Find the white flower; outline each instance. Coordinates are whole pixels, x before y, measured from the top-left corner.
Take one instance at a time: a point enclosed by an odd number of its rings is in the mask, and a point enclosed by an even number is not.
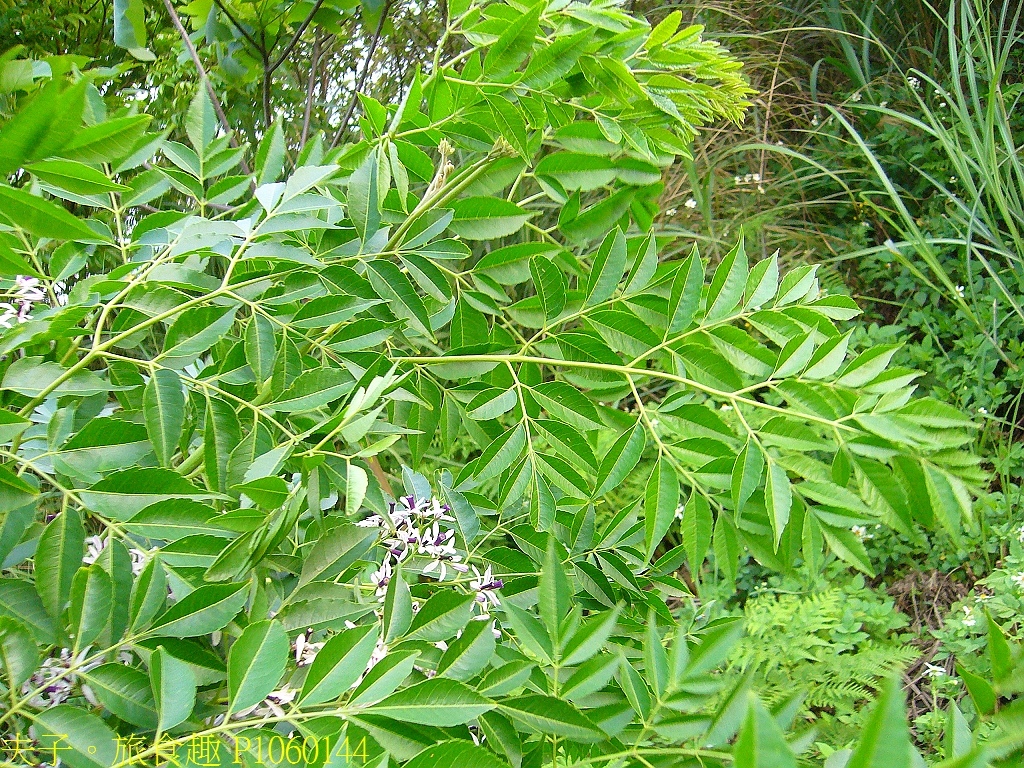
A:
[[[666,210],[666,216],[670,218],[676,216],[678,212],[678,208],[671,208]]]
[[[376,588],[375,594],[382,602],[386,594],[388,585],[393,574],[393,568],[390,561],[389,556],[385,556],[385,559],[378,569],[370,577]]]
[[[1017,529],[1017,538],[1020,543],[1024,544],[1024,524]]]
[[[820,121],[817,115],[813,115],[815,116],[812,116],[811,125],[817,127],[820,123]]]
[[[941,101],[939,104],[939,107],[942,108],[946,108],[948,105],[945,101]]]
[[[475,601],[483,614],[488,614],[490,607],[500,607],[500,602],[495,592],[504,586],[503,580],[493,578],[492,570],[489,565],[482,575],[474,565],[472,569],[476,578],[470,582],[470,588],[476,592]]]
[[[963,626],[968,627],[972,627],[976,625],[976,619],[973,614],[973,609],[969,606],[962,606],[965,613],[965,617],[962,621]]]
[[[28,701],[29,705],[38,709],[47,709],[61,704],[72,695],[78,682],[78,672],[86,672],[104,662],[99,658],[89,664],[78,667],[75,672],[68,671],[74,666],[80,665],[90,652],[89,647],[83,650],[74,658],[70,649],[62,648],[57,655],[45,659],[40,667],[25,682],[22,687],[23,696],[42,689]],[[92,694],[83,690],[87,698]]]
[[[742,183],[742,178],[738,175],[734,177],[734,183],[738,185]]]
[[[850,97],[850,101],[855,102],[860,102],[862,98],[862,96],[860,92],[856,92]]]
[[[684,517],[685,507],[685,503],[680,503],[677,507],[674,514],[675,519],[682,521]]]
[[[983,407],[979,407],[978,410],[979,414],[983,415],[987,415],[988,413],[987,409]]]
[[[946,676],[947,674],[945,667],[936,664],[926,663],[925,676],[932,678],[936,678]]]
[[[299,634],[293,644],[294,656],[297,666],[308,666],[315,660],[316,656],[323,646],[323,642],[310,643],[308,638],[312,635],[312,629],[309,629],[305,632]]]
[[[751,177],[753,182],[760,182],[761,180],[761,176],[759,173],[755,173],[751,175]]]
[[[106,546],[106,541],[100,536],[94,535],[86,538],[85,542],[86,546],[86,551],[82,559],[83,564],[88,565],[94,564],[102,553]]]
[[[860,541],[864,541],[873,538],[873,535],[868,533],[866,527],[861,525],[855,525],[851,527],[851,531]]]
[[[1018,572],[1010,577],[1012,582],[1020,589],[1024,589],[1024,572]]]
[[[908,78],[908,85],[914,90],[919,90],[921,82],[917,77],[912,76]]]
[[[960,298],[964,298],[965,296],[965,290],[963,286],[958,284],[955,288],[956,292]]]
[[[730,411],[733,409],[731,405],[726,404],[722,404],[720,408],[721,411],[726,412]]]
[[[887,100],[883,100],[880,104],[879,106],[883,108],[887,107],[889,103]]]
[[[686,208],[691,209],[695,209],[698,204],[695,199],[691,197],[684,204]]]

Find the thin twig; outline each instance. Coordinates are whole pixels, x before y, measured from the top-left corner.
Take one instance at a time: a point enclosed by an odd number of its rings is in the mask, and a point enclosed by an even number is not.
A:
[[[354,87],[348,106],[330,146],[331,148],[335,147],[347,130],[348,124],[354,112],[358,99],[358,95],[363,91],[371,62],[380,39],[385,21],[391,5],[389,0],[382,9],[380,18],[363,62],[362,68]]]
[[[307,141],[310,125],[312,106],[316,82],[316,74],[321,51],[321,36],[318,32],[314,41],[307,87],[306,101],[302,128],[300,140],[300,146],[304,146]]]
[[[240,22],[235,18],[221,0],[213,0],[217,6],[227,17],[249,43],[261,54],[264,59],[268,59],[267,52],[263,46],[258,43],[244,28]]]
[[[171,0],[164,0],[164,4],[170,16],[172,21],[188,51],[193,62],[196,67],[203,82],[222,128],[228,135],[231,146],[236,148],[239,146],[233,130],[232,130],[208,75],[188,34],[175,10]],[[251,170],[243,157],[240,166],[245,174],[250,174]]]
[[[325,0],[317,0],[310,12],[301,24],[284,50],[276,60],[271,65],[267,72],[268,75],[273,73],[287,58],[293,49],[319,9]]]

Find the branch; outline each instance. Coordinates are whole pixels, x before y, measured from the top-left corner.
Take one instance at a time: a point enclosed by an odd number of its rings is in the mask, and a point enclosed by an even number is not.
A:
[[[267,57],[267,53],[263,46],[258,43],[245,29],[242,25],[231,13],[221,0],[213,0],[217,6],[228,18],[243,36],[262,56],[265,60]]]
[[[176,12],[171,0],[164,0],[164,4],[174,25],[187,49],[192,60],[196,67],[205,86],[221,126],[228,136],[230,145],[236,148],[240,146],[232,130],[208,75],[188,34]],[[250,174],[251,170],[243,157],[240,166],[245,174]]]
[[[329,148],[334,148],[347,130],[348,123],[351,118],[357,104],[358,96],[363,91],[371,62],[380,39],[384,23],[391,6],[391,0],[388,0],[381,11],[381,15],[369,47],[347,108]]]
[[[284,50],[277,59],[270,66],[266,73],[267,77],[271,74],[281,65],[291,52],[310,23],[312,22],[313,18],[323,4],[324,0],[317,0],[310,12],[301,24]]]
[[[311,116],[312,104],[315,90],[316,78],[316,73],[321,52],[321,37],[318,33],[314,41],[307,87],[306,101],[305,105],[303,123],[300,139],[300,146],[305,145],[309,131]]]

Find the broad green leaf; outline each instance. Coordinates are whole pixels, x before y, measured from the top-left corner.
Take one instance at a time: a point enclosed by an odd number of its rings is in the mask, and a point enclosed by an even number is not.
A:
[[[541,618],[556,648],[560,646],[560,629],[562,622],[571,609],[572,592],[559,556],[559,549],[553,536],[549,536],[538,584],[538,607]]]
[[[680,530],[691,574],[695,579],[699,578],[700,570],[712,542],[712,532],[713,520],[708,500],[694,489],[683,511],[683,518],[680,525]]]
[[[302,413],[314,410],[337,400],[350,391],[355,386],[351,376],[347,371],[336,368],[325,367],[304,371],[291,384],[269,407],[273,410],[284,413]]]
[[[158,719],[156,705],[147,675],[137,668],[115,662],[103,665],[87,673],[87,679],[90,687],[103,706],[120,719],[143,728],[151,729],[156,727]]]
[[[735,758],[734,765],[738,768],[796,768],[797,762],[792,750],[785,740],[784,735],[772,716],[758,699],[752,696],[744,723],[737,738],[734,749]]]
[[[103,172],[76,161],[55,159],[35,162],[24,167],[42,181],[69,192],[84,195],[100,194],[129,189],[123,185],[113,182]]]
[[[91,229],[80,219],[67,212],[64,208],[26,191],[0,184],[0,216],[12,225],[34,236],[62,240],[69,240],[85,242],[103,242],[104,238]]]
[[[448,678],[436,677],[396,692],[368,709],[369,713],[385,716],[401,722],[444,727],[451,727],[463,724],[492,709],[494,703],[462,683]]]
[[[405,634],[411,626],[413,615],[411,594],[409,588],[402,575],[401,564],[395,566],[393,574],[388,583],[383,606],[382,621],[383,640],[386,644]]]
[[[129,604],[129,611],[130,627],[134,633],[148,624],[163,609],[167,596],[166,576],[161,563],[159,557],[151,557],[133,583]]]
[[[181,313],[168,329],[165,336],[163,350],[155,359],[163,366],[181,369],[190,364],[223,337],[231,327],[234,321],[236,307],[205,306],[188,309]]]
[[[558,316],[565,306],[566,290],[565,278],[560,270],[544,256],[534,256],[529,263],[534,286],[546,320],[550,320]]]
[[[482,482],[498,475],[510,467],[521,454],[527,443],[526,431],[523,425],[519,424],[511,428],[501,436],[491,442],[478,460],[475,474],[478,481]]]
[[[97,716],[67,704],[62,704],[33,715],[40,746],[43,753],[55,754],[72,768],[108,768],[117,762],[118,747],[115,733]]]
[[[498,705],[498,710],[515,722],[531,730],[546,734],[561,736],[584,743],[596,742],[605,739],[604,733],[574,706],[568,702],[555,697],[537,694],[531,694],[504,700]]]
[[[358,236],[364,241],[379,229],[381,222],[380,210],[377,154],[371,151],[365,160],[353,173],[349,181],[347,197],[349,217],[352,221]]]
[[[605,453],[598,471],[598,485],[595,496],[600,496],[618,486],[634,468],[639,461],[646,444],[646,433],[639,421],[633,427],[623,432]]]
[[[216,114],[205,84],[200,84],[189,106],[185,119],[185,131],[192,146],[200,157],[204,157],[208,146],[213,142],[219,129],[219,125]],[[141,5],[141,0],[123,0],[131,3]]]
[[[594,258],[587,287],[587,297],[584,306],[593,306],[611,298],[619,284],[626,268],[627,250],[625,237],[621,229],[616,227],[604,240]]]
[[[742,297],[748,274],[747,257],[741,240],[726,256],[718,266],[708,290],[706,317],[705,322],[709,323],[724,318],[736,309]]]
[[[113,37],[115,45],[127,50],[139,59],[146,60],[153,60],[154,56],[146,49],[147,37],[147,32],[145,24],[145,9],[143,0],[113,0],[113,22],[114,32]]]
[[[342,572],[369,550],[377,538],[378,533],[375,529],[361,527],[348,523],[343,523],[330,529],[327,535],[317,541],[305,556],[298,585],[298,589],[313,581],[327,581]]]
[[[777,548],[783,532],[789,520],[792,503],[792,491],[786,471],[775,461],[770,461],[768,465],[768,470],[765,488],[765,504],[771,524],[774,538],[774,543]]]
[[[649,559],[668,531],[674,518],[679,503],[680,489],[676,472],[667,458],[660,456],[646,485],[644,508],[645,520],[645,538],[647,555]]]
[[[97,562],[87,567],[80,568],[73,579],[70,597],[69,620],[70,620],[69,633],[73,639],[75,651],[86,648],[99,636],[110,621],[113,596],[112,579]]]
[[[413,671],[415,663],[419,657],[419,651],[392,651],[372,667],[352,693],[349,703],[353,705],[363,705],[375,703],[394,692],[409,676]]]
[[[471,621],[456,640],[450,644],[437,664],[437,675],[464,681],[471,679],[486,668],[495,652],[494,624],[489,621]]]
[[[890,678],[884,686],[869,715],[853,753],[845,768],[911,768],[915,763],[913,756],[914,751],[907,727],[903,694],[897,678]]]
[[[312,705],[332,700],[348,690],[365,671],[379,637],[375,625],[370,625],[345,630],[331,638],[317,654],[305,678],[299,700],[303,705]]]
[[[276,355],[276,341],[273,325],[270,320],[259,314],[255,314],[251,319],[246,329],[244,340],[245,359],[261,384],[270,378],[273,372],[274,362]]]
[[[113,473],[80,494],[86,507],[91,510],[119,521],[129,520],[143,509],[159,502],[175,499],[198,500],[220,498],[220,495],[201,490],[177,473],[168,469],[149,467],[128,469]]]
[[[508,25],[495,42],[489,47],[484,60],[484,71],[491,76],[500,78],[514,71],[530,53],[533,47],[541,11],[540,5],[536,5],[520,15]]]
[[[56,631],[53,621],[48,614],[37,592],[29,582],[17,579],[0,579],[0,616],[15,619],[27,627],[35,638],[37,643],[50,645],[57,642]]]
[[[154,371],[144,391],[143,402],[143,409],[148,433],[159,463],[168,468],[176,451],[182,434],[185,418],[185,394],[178,374],[169,369],[159,369]]]
[[[37,669],[39,658],[35,639],[30,631],[23,623],[9,616],[0,616],[0,661],[4,673],[5,683],[9,689],[20,689],[21,684],[31,676]]]
[[[676,272],[676,277],[672,284],[672,294],[669,300],[669,326],[666,330],[666,338],[686,329],[689,325],[700,304],[700,292],[705,282],[705,274],[700,256],[695,246]]]
[[[439,591],[426,601],[415,615],[407,635],[407,639],[419,639],[431,642],[436,642],[449,639],[467,624],[470,619],[474,599],[474,595],[464,595],[450,591]]]
[[[149,631],[150,635],[170,637],[193,637],[208,634],[221,629],[236,616],[245,604],[248,594],[248,584],[217,584],[201,586],[173,605],[155,620]]]
[[[279,621],[269,620],[248,625],[231,647],[228,657],[229,712],[241,712],[262,701],[277,685],[284,671],[290,648],[289,638]]]
[[[407,275],[391,262],[379,259],[367,262],[367,275],[376,292],[387,301],[389,306],[396,315],[407,320],[412,328],[428,338],[432,338],[429,316],[421,298]]]
[[[174,656],[163,647],[159,645],[150,656],[150,682],[158,714],[158,730],[165,731],[185,721],[192,713],[196,700],[196,677],[190,665]]]
[[[43,604],[51,617],[58,620],[70,597],[73,579],[83,561],[85,532],[79,512],[70,505],[47,525],[40,538],[35,557],[36,587]]]
[[[472,766],[472,768],[505,768],[505,764],[500,761],[493,753],[468,741],[454,740],[439,743],[422,751],[405,764],[405,768],[453,768],[457,766]]]
[[[532,214],[513,203],[503,199],[490,197],[472,197],[454,201],[451,205],[455,212],[455,216],[450,225],[451,231],[467,240],[491,240],[514,234],[531,218]]]
[[[607,641],[616,628],[621,606],[617,606],[611,610],[592,616],[581,624],[573,634],[565,640],[561,660],[561,665],[570,666],[580,664],[590,659],[606,646]]]

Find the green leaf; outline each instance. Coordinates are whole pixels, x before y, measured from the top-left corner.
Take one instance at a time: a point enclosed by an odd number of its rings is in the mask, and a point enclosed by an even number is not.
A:
[[[565,305],[566,293],[566,286],[565,279],[561,271],[549,260],[543,256],[534,256],[530,262],[530,269],[535,289],[546,319],[550,320],[558,316],[562,311]]]
[[[279,509],[289,497],[290,492],[287,484],[281,477],[272,476],[258,478],[245,483],[233,486],[231,490],[245,495],[262,509],[271,510]]]
[[[898,679],[890,678],[885,684],[880,695],[873,706],[856,747],[845,768],[911,768],[914,764],[913,755],[914,751],[907,726],[903,695]]]
[[[14,226],[34,236],[54,239],[98,243],[104,242],[104,238],[96,233],[81,220],[77,218],[58,205],[31,194],[22,189],[16,189],[0,183],[0,216]]]
[[[780,539],[789,519],[792,502],[792,491],[786,471],[776,462],[772,461],[768,465],[768,472],[765,487],[765,503],[774,536],[774,544],[777,550]]]
[[[530,53],[533,47],[538,28],[541,7],[539,4],[532,7],[509,24],[495,42],[489,48],[484,60],[484,72],[493,77],[500,78],[514,71]]]
[[[255,314],[247,326],[244,338],[244,349],[247,362],[261,385],[272,376],[276,354],[276,342],[273,325],[269,319],[259,314]]]
[[[227,401],[208,395],[205,421],[203,433],[203,451],[207,478],[211,490],[222,493],[227,490],[227,480],[228,464],[231,452],[241,442],[241,427],[234,409]]]
[[[618,486],[634,468],[638,463],[646,445],[646,433],[639,420],[632,428],[625,431],[620,435],[608,450],[601,462],[597,475],[598,485],[595,495],[600,496]]]
[[[625,237],[621,229],[617,227],[604,239],[595,256],[587,286],[587,297],[584,306],[594,306],[611,298],[620,282],[626,267],[627,249]]]
[[[200,157],[204,157],[207,148],[215,139],[220,126],[206,87],[200,84],[190,104],[185,120],[185,131],[192,146]],[[141,4],[141,0],[127,0],[128,2]]]
[[[465,681],[474,677],[486,668],[494,654],[496,646],[493,621],[471,621],[456,640],[451,643],[438,662],[436,671],[439,676]]]
[[[143,0],[114,0],[113,9],[114,44],[120,47],[126,49],[138,58],[144,60],[153,60],[153,55],[146,50],[147,34],[145,23],[145,13]]]
[[[76,651],[87,647],[100,635],[110,620],[113,595],[111,578],[97,562],[86,568],[82,567],[78,570],[72,582],[69,616],[70,622],[69,631],[74,641],[74,647]]]
[[[0,616],[0,664],[2,662],[7,688],[17,690],[37,669],[39,658],[35,639],[29,629],[21,622],[8,616]]]
[[[348,702],[352,705],[362,705],[371,704],[380,700],[389,695],[403,683],[413,671],[415,663],[419,657],[419,651],[392,651],[372,667],[354,691]]]
[[[163,646],[158,646],[150,656],[150,682],[154,697],[158,714],[158,730],[165,731],[187,720],[193,710],[196,700],[196,676],[191,666],[168,652]]]
[[[150,635],[173,637],[193,637],[208,634],[221,629],[237,615],[244,605],[248,596],[248,584],[217,584],[201,586],[173,605],[155,620],[149,631]]]
[[[440,591],[428,599],[416,614],[407,635],[407,639],[419,639],[431,642],[436,642],[449,639],[467,624],[471,617],[474,595],[464,595],[451,591]]]
[[[375,625],[368,625],[342,631],[330,639],[317,654],[306,676],[299,699],[302,705],[314,705],[335,699],[348,689],[365,671],[379,637]]]
[[[358,236],[365,242],[368,236],[372,236],[380,227],[381,219],[379,200],[378,166],[376,152],[370,152],[364,162],[353,172],[348,185],[348,213]]]
[[[581,624],[579,628],[565,641],[560,663],[564,666],[573,666],[588,660],[605,647],[609,638],[616,628],[621,606],[617,606],[611,610],[592,616]]]
[[[134,148],[143,135],[146,127],[152,118],[148,115],[132,115],[102,122],[86,127],[73,136],[58,153],[64,157],[86,163],[110,162],[125,156]]]
[[[468,741],[454,740],[439,743],[428,748],[419,753],[408,762],[404,764],[404,768],[453,768],[457,766],[465,766],[475,768],[508,768],[493,753]]]
[[[144,508],[160,502],[175,499],[201,500],[220,497],[219,494],[202,491],[177,473],[168,469],[151,467],[143,468],[136,467],[113,473],[80,494],[86,507],[90,510],[119,521],[129,520]]]
[[[471,197],[454,201],[451,205],[455,212],[455,216],[449,226],[450,230],[466,240],[490,240],[508,236],[518,232],[533,214],[504,199],[489,197]]]
[[[158,719],[156,707],[148,677],[141,670],[115,662],[102,665],[86,674],[90,687],[103,706],[120,719],[146,729],[152,729],[156,727]]]
[[[285,413],[304,413],[324,406],[340,398],[351,390],[354,384],[351,375],[343,369],[325,367],[304,371],[290,385],[269,407],[275,411]]]
[[[731,487],[734,513],[740,516],[747,501],[760,484],[765,462],[760,448],[749,439],[738,455],[733,467],[731,482]]]
[[[383,639],[386,644],[406,633],[411,625],[413,616],[411,592],[402,575],[401,563],[394,567],[393,574],[389,580],[383,606],[382,621]]]
[[[147,431],[160,464],[165,467],[170,467],[172,458],[178,448],[185,422],[185,394],[177,373],[168,369],[159,369],[154,371],[144,391],[143,408]]]
[[[330,529],[328,534],[317,541],[305,557],[302,567],[298,589],[313,581],[327,581],[342,572],[369,550],[377,538],[378,533],[375,529],[361,527],[348,523],[343,523]]]
[[[695,247],[690,253],[676,271],[676,277],[672,284],[672,294],[669,300],[669,325],[666,331],[666,337],[684,330],[689,326],[700,303],[700,292],[705,282],[705,274],[700,256]]]
[[[574,706],[568,702],[551,696],[532,694],[503,700],[498,706],[498,710],[515,722],[531,730],[546,734],[561,736],[584,743],[591,743],[603,740],[606,735]]]
[[[133,584],[129,602],[129,611],[130,627],[134,633],[149,623],[163,609],[167,595],[166,577],[161,563],[158,557],[152,557],[146,564]]]
[[[97,716],[68,705],[62,704],[33,715],[40,747],[43,754],[59,755],[60,760],[73,768],[108,768],[117,762],[118,748],[115,733]]]
[[[748,263],[742,240],[726,255],[716,270],[708,291],[706,317],[705,322],[709,323],[724,318],[736,309],[742,297],[748,274]]]
[[[645,520],[645,537],[647,557],[650,558],[670,528],[678,506],[680,493],[679,482],[675,471],[666,457],[660,456],[651,474],[646,487],[644,508]]]
[[[538,584],[538,606],[540,616],[556,648],[560,646],[560,626],[571,608],[572,593],[559,555],[559,549],[554,537],[549,536]]]
[[[68,507],[47,525],[40,538],[35,557],[36,588],[44,606],[51,617],[58,620],[70,597],[72,584],[75,575],[81,565],[84,552],[85,531],[78,511],[73,507]]]
[[[617,171],[615,163],[609,158],[600,156],[566,152],[556,152],[544,156],[535,167],[536,176],[550,177],[567,190],[593,190],[607,185],[614,181]],[[615,237],[614,231],[608,234],[605,242]],[[592,280],[598,268],[595,262],[595,270],[592,274]],[[621,276],[621,272],[616,279],[616,286]]]
[[[734,746],[735,768],[796,768],[797,762],[792,750],[775,720],[758,699],[752,695],[745,721]]]
[[[462,683],[448,678],[436,677],[396,692],[368,709],[368,713],[385,716],[403,722],[442,727],[451,727],[463,724],[492,709],[494,703]]]
[[[475,474],[478,481],[482,482],[498,475],[510,467],[521,454],[527,443],[526,429],[519,423],[491,442],[481,455],[477,462]]]
[[[427,338],[432,338],[430,327],[430,319],[422,300],[406,274],[401,271],[397,265],[385,260],[376,259],[366,263],[368,279],[376,292],[388,302],[389,306],[396,315],[407,320],[412,328]]]
[[[192,363],[225,335],[234,323],[236,307],[205,306],[188,309],[181,313],[168,329],[165,336],[163,350],[154,360],[166,367],[180,369]]]
[[[712,531],[713,521],[710,506],[706,498],[694,490],[684,509],[680,529],[691,574],[695,579],[699,578],[700,570],[712,542]]]
[[[125,186],[111,181],[105,174],[96,169],[76,161],[55,159],[35,162],[24,167],[42,181],[51,185],[75,194],[88,195],[99,194],[127,190]]]
[[[32,633],[38,643],[51,644],[57,642],[55,627],[33,585],[23,580],[9,579],[0,579],[0,617],[12,618],[24,624]]]
[[[288,658],[290,647],[289,639],[282,625],[276,620],[258,622],[248,625],[230,649],[227,668],[228,676],[229,702],[228,708],[230,712],[243,711],[262,701],[277,685],[284,671]]]

